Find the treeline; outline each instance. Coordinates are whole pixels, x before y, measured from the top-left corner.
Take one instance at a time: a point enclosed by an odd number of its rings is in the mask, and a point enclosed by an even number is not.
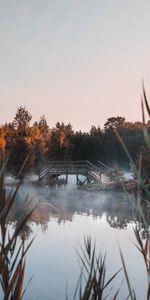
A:
[[[99,160],[111,166],[117,165],[122,166],[128,166],[129,161],[121,144],[116,134],[116,130],[124,142],[130,154],[134,161],[137,161],[142,148],[145,154],[146,153],[146,149],[144,145],[143,130],[145,125],[140,122],[131,123],[126,121],[124,117],[112,117],[108,119],[103,128],[92,126],[89,132],[74,131],[71,124],[57,123],[54,128],[49,128],[46,118],[42,116],[39,121],[31,125],[32,116],[26,108],[21,106],[17,110],[16,114],[12,122],[1,125],[0,130],[0,148],[4,147],[5,149],[6,156],[9,156],[7,167],[8,171],[16,175],[19,171],[26,158],[27,161],[25,169],[27,171],[31,170],[38,171],[46,160],[87,160],[94,161]],[[149,131],[150,127],[150,124],[149,121],[146,125]]]

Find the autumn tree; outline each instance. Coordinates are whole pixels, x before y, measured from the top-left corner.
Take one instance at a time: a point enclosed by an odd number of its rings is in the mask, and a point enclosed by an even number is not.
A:
[[[35,159],[35,163],[34,161],[36,171],[38,171],[40,169],[41,165],[46,158],[47,156],[48,147],[50,139],[50,130],[46,120],[44,117],[41,117],[40,122],[36,122],[33,124],[32,131],[32,144],[34,148]]]
[[[49,145],[48,155],[50,158],[60,160],[71,159],[71,155],[73,144],[72,146],[71,139],[73,132],[72,126],[70,123],[66,125],[62,122],[62,123],[57,122],[55,127],[52,129],[51,133],[51,137]]]
[[[47,119],[46,119],[45,115],[42,115],[40,118],[40,120],[38,124],[39,129],[42,135],[46,138],[50,137],[49,136],[50,131],[49,127],[47,123]]]
[[[16,132],[15,127],[13,122],[11,123],[6,123],[2,126],[3,134],[4,139],[6,144],[5,149],[5,153],[6,157],[10,156],[10,154],[15,143],[16,136]]]
[[[26,164],[25,171],[29,170],[32,165],[33,165],[34,159],[34,153],[32,143],[32,134],[30,124],[32,117],[29,111],[24,107],[20,106],[17,110],[16,114],[12,123],[15,129],[15,136],[10,154],[9,164],[11,172],[15,174],[16,175],[20,170],[26,158],[28,157],[27,163]]]

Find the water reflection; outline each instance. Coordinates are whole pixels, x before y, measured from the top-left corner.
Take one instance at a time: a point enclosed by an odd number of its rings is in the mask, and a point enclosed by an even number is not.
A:
[[[130,194],[128,201],[124,193],[110,192],[100,192],[96,193],[88,191],[78,190],[72,185],[55,189],[46,187],[40,188],[27,184],[23,184],[19,189],[16,201],[10,219],[12,226],[16,226],[27,212],[34,206],[37,206],[29,221],[25,226],[21,234],[21,239],[28,239],[32,237],[32,232],[36,237],[28,255],[28,262],[26,272],[28,281],[34,273],[35,276],[31,286],[24,299],[65,299],[65,292],[66,282],[69,282],[69,299],[73,298],[73,294],[75,290],[80,270],[76,258],[75,248],[79,248],[84,236],[91,235],[96,241],[99,250],[107,251],[108,275],[114,274],[121,264],[116,237],[121,243],[121,247],[124,254],[127,253],[126,264],[133,283],[135,282],[139,299],[145,299],[145,289],[146,283],[145,268],[143,271],[143,261],[141,261],[136,248],[130,240],[134,241],[133,225],[135,218],[135,211],[132,204],[134,200]],[[118,299],[126,299],[127,295],[126,287],[123,288]],[[29,199],[32,199],[29,206],[25,199],[27,194],[29,194]],[[115,286],[116,290],[120,285],[120,276]],[[143,229],[142,236],[145,237],[146,233]]]
[[[98,193],[80,190],[73,187],[69,188],[68,187],[64,188],[60,187],[56,189],[57,188],[41,187],[42,188],[32,186],[28,184],[22,185],[18,193],[17,200],[13,208],[12,214],[10,220],[16,225],[30,209],[34,206],[36,206],[36,208],[32,214],[27,225],[22,234],[25,238],[29,238],[31,231],[29,227],[31,223],[40,224],[43,232],[46,232],[48,228],[48,224],[51,220],[55,219],[57,223],[63,225],[67,221],[73,222],[75,214],[80,215],[93,216],[94,219],[101,218],[105,215],[105,218],[107,222],[111,227],[119,229],[126,229],[128,224],[135,221],[135,209],[133,209],[135,200],[131,194],[128,199],[124,193],[118,192],[98,192]],[[28,193],[32,199],[28,205],[25,200]],[[147,215],[147,221],[149,221],[149,217]],[[145,213],[148,211],[146,209]]]

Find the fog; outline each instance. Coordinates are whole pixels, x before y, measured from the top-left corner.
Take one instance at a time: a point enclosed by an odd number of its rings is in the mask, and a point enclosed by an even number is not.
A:
[[[122,192],[102,191],[97,192],[84,189],[77,188],[76,183],[76,176],[72,175],[68,176],[68,184],[56,185],[52,187],[46,185],[40,186],[37,182],[37,176],[27,176],[21,184],[16,197],[11,216],[11,221],[18,221],[33,208],[35,209],[30,218],[28,223],[33,222],[37,224],[47,224],[52,218],[56,219],[58,223],[64,223],[68,221],[72,222],[75,214],[82,215],[92,215],[94,218],[101,217],[105,214],[107,222],[111,226],[116,228],[125,229],[128,223],[134,221],[134,217],[133,206],[134,200],[132,195],[128,195],[128,197]],[[7,192],[9,192],[17,182],[10,176],[6,178]]]
[[[107,261],[109,267],[107,271],[108,276],[112,276],[116,270],[120,268],[121,264],[116,237],[121,243],[121,247],[125,256],[126,264],[133,283],[136,283],[139,299],[144,299],[145,294],[146,277],[143,268],[143,264],[137,254],[137,249],[130,240],[134,241],[133,228],[135,224],[134,197],[130,194],[127,196],[121,192],[104,191],[95,192],[90,190],[77,188],[75,176],[68,176],[68,184],[56,185],[52,187],[43,184],[41,187],[37,181],[37,177],[31,175],[26,177],[20,185],[10,218],[10,223],[14,228],[23,217],[34,207],[36,208],[19,236],[29,241],[36,235],[34,242],[28,254],[28,262],[26,268],[26,283],[35,274],[33,281],[25,296],[25,300],[30,299],[42,299],[46,300],[50,299],[65,299],[66,293],[65,287],[67,281],[69,284],[69,299],[72,299],[80,272],[75,248],[80,249],[79,246],[83,241],[83,236],[90,236],[95,239],[99,250],[103,246],[104,251],[107,251]],[[18,183],[10,176],[6,178],[7,194]],[[119,300],[125,299],[127,292],[125,284],[121,290]],[[114,290],[120,286],[120,275],[114,285]],[[137,265],[137,258],[139,262]]]

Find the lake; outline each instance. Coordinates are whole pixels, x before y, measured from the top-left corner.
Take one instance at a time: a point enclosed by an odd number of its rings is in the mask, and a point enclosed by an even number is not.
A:
[[[26,268],[26,284],[33,275],[33,278],[26,292],[24,299],[40,299],[47,300],[66,299],[66,293],[69,299],[73,299],[73,296],[81,270],[76,249],[80,252],[81,244],[84,248],[84,237],[91,236],[93,242],[96,241],[97,252],[106,253],[106,277],[109,278],[122,266],[118,247],[118,243],[122,250],[129,276],[137,295],[137,300],[146,299],[146,288],[147,279],[143,260],[134,244],[135,240],[133,229],[135,226],[135,219],[131,195],[128,200],[125,194],[120,192],[92,192],[84,190],[80,190],[76,188],[75,179],[72,175],[69,179],[68,185],[55,188],[43,187],[36,187],[32,186],[27,183],[21,186],[13,212],[11,219],[13,226],[23,215],[25,208],[24,200],[28,192],[29,197],[37,207],[27,225],[23,234],[28,241],[34,236],[36,236],[34,241],[27,255]],[[128,292],[126,282],[122,282],[124,275],[122,270],[112,284],[113,289],[109,293],[108,299],[112,299],[117,289],[121,286],[118,299],[126,299]]]

